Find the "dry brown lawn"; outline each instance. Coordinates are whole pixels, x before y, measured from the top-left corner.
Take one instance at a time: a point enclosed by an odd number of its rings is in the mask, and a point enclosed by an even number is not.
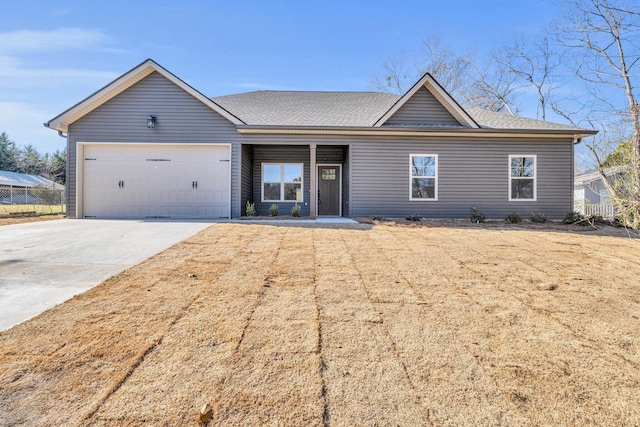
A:
[[[39,316],[0,334],[0,425],[63,426],[192,425],[206,403],[213,409],[210,425],[231,426],[269,425],[304,426],[639,426],[640,417],[640,239],[553,231],[463,228],[421,228],[379,225],[348,228],[238,224],[218,224]]]

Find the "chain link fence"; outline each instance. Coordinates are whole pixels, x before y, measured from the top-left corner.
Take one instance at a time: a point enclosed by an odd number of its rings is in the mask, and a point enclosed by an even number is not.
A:
[[[10,215],[8,216],[23,215],[62,214],[66,213],[64,190],[39,187],[0,187],[0,215]]]

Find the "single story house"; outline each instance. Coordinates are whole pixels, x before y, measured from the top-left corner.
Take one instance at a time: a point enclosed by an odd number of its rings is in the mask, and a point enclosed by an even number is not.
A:
[[[301,206],[303,216],[341,216],[352,217],[376,215],[395,217],[416,214],[432,218],[467,218],[473,206],[490,218],[502,218],[515,211],[526,217],[535,212],[559,219],[573,209],[573,145],[594,131],[471,108],[464,109],[427,73],[403,95],[369,92],[260,91],[208,98],[149,58],[79,103],[44,124],[67,138],[68,216],[79,218],[133,218],[156,217],[185,218],[235,218],[244,215],[246,203],[253,202],[259,215],[268,215],[271,204],[278,204],[280,215],[288,214],[295,205]]]

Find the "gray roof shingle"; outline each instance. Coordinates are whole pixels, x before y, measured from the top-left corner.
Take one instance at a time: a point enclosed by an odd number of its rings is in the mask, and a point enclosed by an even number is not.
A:
[[[531,130],[584,130],[574,126],[560,124],[517,116],[506,113],[495,112],[475,107],[469,107],[466,110],[476,121],[481,127],[495,129],[509,129],[520,130],[524,129]]]
[[[398,96],[393,94],[373,92],[334,92],[257,91],[212,98],[213,101],[232,113],[249,125],[315,126],[372,126],[398,100]]]
[[[302,91],[255,91],[211,98],[213,101],[249,125],[341,127],[371,127],[400,99],[399,95],[377,92],[324,92]],[[577,127],[515,116],[505,113],[498,113],[474,107],[465,110],[481,127],[488,129],[583,131],[585,130]],[[421,126],[411,125],[411,127],[443,127],[432,123],[426,123]]]

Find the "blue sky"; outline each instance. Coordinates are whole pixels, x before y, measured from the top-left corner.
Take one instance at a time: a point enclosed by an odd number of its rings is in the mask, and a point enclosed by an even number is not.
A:
[[[0,32],[0,131],[5,131],[20,146],[32,143],[42,154],[64,148],[65,140],[41,125],[94,92],[147,58],[151,58],[207,96],[215,96],[263,89],[286,90],[372,90],[371,79],[384,60],[401,52],[415,52],[429,35],[438,34],[444,43],[460,50],[477,50],[480,54],[501,46],[520,33],[536,34],[558,17],[554,0],[351,1],[221,1],[205,0],[163,1],[130,0],[92,1],[41,1],[17,0],[3,4]]]

